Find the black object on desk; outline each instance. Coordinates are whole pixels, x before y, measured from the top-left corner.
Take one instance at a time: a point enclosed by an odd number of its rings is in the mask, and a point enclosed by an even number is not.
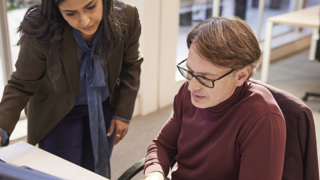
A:
[[[63,179],[44,173],[36,170],[30,169],[32,168],[19,167],[8,164],[4,161],[0,159],[1,162],[4,162],[2,163],[0,163],[0,180],[43,180],[61,180]]]

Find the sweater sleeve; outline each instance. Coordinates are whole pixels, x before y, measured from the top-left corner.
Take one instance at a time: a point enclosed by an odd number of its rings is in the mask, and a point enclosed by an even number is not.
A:
[[[239,135],[239,139],[238,142],[240,146],[240,152],[241,160],[239,176],[239,180],[280,180],[282,176],[284,158],[286,135],[286,130],[285,123],[283,117],[277,114],[270,113],[263,116],[249,129],[245,130],[245,135]]]
[[[146,158],[145,157],[144,173],[147,174],[151,172],[160,172],[166,176],[167,176],[174,159],[178,152],[177,146],[177,142],[180,134],[182,123],[181,113],[182,105],[182,100],[184,88],[182,86],[179,92],[175,97],[173,106],[174,110],[173,114],[169,120],[165,124],[156,138],[151,144],[148,148]]]

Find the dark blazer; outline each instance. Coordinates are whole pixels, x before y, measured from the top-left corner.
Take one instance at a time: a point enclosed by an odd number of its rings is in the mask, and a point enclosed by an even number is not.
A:
[[[279,106],[285,118],[287,132],[286,145],[284,166],[282,180],[319,180],[318,162],[317,153],[317,146],[315,128],[314,122],[311,110],[298,98],[288,93],[257,80],[250,79],[251,82],[261,85],[265,87],[271,92]]]
[[[27,105],[28,129],[28,142],[32,144],[36,144],[46,136],[74,106],[77,94],[79,82],[78,60],[76,50],[76,43],[73,37],[71,26],[67,25],[64,32],[64,39],[60,48],[62,56],[54,55],[55,58],[60,58],[62,63],[59,72],[59,65],[50,55],[51,43],[41,43],[34,39],[29,38],[25,38],[21,46],[16,66],[16,70],[12,75],[5,88],[2,100],[0,104],[0,128],[4,129],[11,134],[19,118],[21,112]],[[122,30],[123,36],[122,40],[107,62],[108,68],[110,96],[109,100],[111,104],[115,109],[115,115],[128,119],[131,119],[140,82],[140,66],[143,60],[142,56],[139,49],[139,39],[141,32],[141,27],[137,8],[131,5],[125,4],[124,11],[124,25]]]

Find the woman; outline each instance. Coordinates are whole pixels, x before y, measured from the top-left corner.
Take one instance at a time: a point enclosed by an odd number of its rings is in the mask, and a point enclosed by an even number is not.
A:
[[[111,0],[43,0],[40,6],[31,7],[27,12],[18,30],[22,35],[18,43],[21,47],[18,59],[16,63],[16,69],[4,91],[3,98],[0,104],[0,131],[1,145],[8,145],[9,137],[13,130],[22,109],[26,107],[26,113],[28,117],[28,142],[34,145],[39,143],[39,147],[97,173],[110,178],[110,165],[109,161],[113,145],[117,144],[127,133],[140,81],[140,66],[143,59],[139,50],[139,39],[141,31],[139,16],[136,8],[130,5]]]

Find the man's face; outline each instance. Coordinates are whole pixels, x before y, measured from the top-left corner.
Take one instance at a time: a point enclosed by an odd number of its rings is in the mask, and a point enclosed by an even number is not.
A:
[[[102,19],[103,13],[103,7],[102,0],[65,0],[65,1],[59,5],[59,9],[62,15],[67,22],[74,28],[80,31],[82,36],[84,40],[90,41],[92,40],[97,29]]]
[[[194,77],[190,80],[188,80],[188,89],[191,94],[191,100],[194,106],[201,108],[206,108],[215,106],[219,104],[229,98],[234,92],[237,86],[236,78],[232,78],[232,73],[221,79],[214,82],[214,88],[209,88],[203,85]],[[200,75],[210,79],[214,80],[229,72],[232,69],[228,68],[221,68],[214,65],[210,62],[205,60],[197,54],[193,45],[189,48],[189,53],[187,61],[187,65],[188,71],[192,72],[195,75]]]

